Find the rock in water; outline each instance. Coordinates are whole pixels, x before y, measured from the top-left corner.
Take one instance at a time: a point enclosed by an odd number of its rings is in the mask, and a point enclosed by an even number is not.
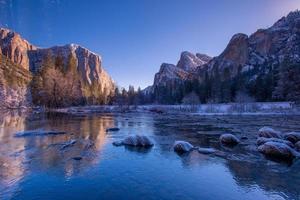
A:
[[[291,148],[295,148],[294,147],[293,143],[292,143],[289,141],[277,138],[271,138],[259,137],[257,140],[257,145],[259,146],[265,144],[267,142],[274,142],[283,143],[291,147]]]
[[[146,136],[140,135],[132,135],[134,136],[129,136],[125,138],[122,142],[123,145],[133,146],[140,147],[150,147],[154,145],[152,141]]]
[[[298,141],[295,145],[295,149],[298,151],[300,151],[300,141]]]
[[[123,141],[114,141],[112,144],[115,146],[122,146],[123,145]]]
[[[215,149],[211,148],[200,148],[200,147],[197,149],[199,153],[206,154],[212,154],[217,152]]]
[[[72,159],[77,161],[82,160],[82,157],[78,156],[79,157],[73,157]]]
[[[232,134],[222,134],[219,139],[222,144],[231,145],[235,145],[239,143],[240,143],[239,139],[235,136]]]
[[[289,141],[293,143],[294,144],[298,142],[299,140],[300,142],[300,132],[288,132],[290,133],[286,133],[284,136],[284,139]]]
[[[120,129],[116,127],[112,128],[108,128],[107,127],[106,132],[110,132],[119,131]]]
[[[287,160],[293,160],[291,159],[295,158],[295,152],[292,148],[287,145],[283,143],[275,142],[266,142],[265,144],[261,145],[258,147],[258,151],[264,154],[265,155],[276,158]]]
[[[282,138],[281,133],[279,131],[275,131],[275,130],[269,127],[261,127],[263,128],[259,129],[259,137],[272,138]]]
[[[192,151],[194,148],[194,146],[188,142],[184,141],[175,141],[175,142],[173,146],[174,151],[179,153],[183,153]]]
[[[57,135],[66,134],[66,132],[62,131],[53,131],[49,130],[51,131],[39,130],[29,130],[31,131],[27,131],[17,132],[15,135],[15,137],[23,137],[38,136],[42,136]]]

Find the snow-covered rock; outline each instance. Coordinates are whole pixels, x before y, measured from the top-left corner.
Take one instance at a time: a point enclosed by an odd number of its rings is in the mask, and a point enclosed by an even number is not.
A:
[[[256,142],[258,146],[259,146],[268,142],[274,142],[283,143],[291,147],[292,148],[294,148],[294,144],[289,141],[277,138],[271,138],[259,137]]]
[[[185,51],[181,53],[180,59],[177,64],[177,67],[182,69],[188,72],[192,72],[196,70],[196,68],[205,64],[211,59],[210,57],[204,54],[197,54],[195,55],[187,51]]]
[[[296,156],[296,152],[289,146],[283,143],[275,142],[267,142],[258,147],[258,151],[264,154],[265,155],[272,157],[289,160],[295,158]]]
[[[295,149],[298,151],[300,151],[300,141],[298,141],[295,145]]]
[[[295,144],[296,143],[299,141],[300,141],[300,132],[288,132],[290,133],[285,133],[284,135],[284,139],[289,141]]]
[[[124,140],[120,141],[113,142],[113,145],[118,146],[125,145],[129,146],[142,147],[148,148],[153,146],[154,144],[149,137],[142,135],[133,135],[126,137]]]
[[[192,151],[194,148],[194,146],[188,142],[184,141],[175,141],[175,142],[173,146],[174,151],[179,153],[183,153]]]
[[[281,132],[275,130],[269,127],[261,127],[263,128],[259,129],[259,137],[272,138],[282,138]]]
[[[231,145],[235,145],[239,143],[240,143],[240,141],[237,137],[232,134],[228,134],[230,133],[226,134],[222,134],[219,139],[219,140],[222,144]]]

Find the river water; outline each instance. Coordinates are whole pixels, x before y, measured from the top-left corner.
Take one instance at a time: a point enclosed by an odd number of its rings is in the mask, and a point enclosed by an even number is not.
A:
[[[297,160],[292,163],[280,163],[269,160],[257,152],[255,142],[257,135],[257,130],[263,126],[270,126],[281,131],[300,130],[300,116],[209,116],[153,114],[142,113],[87,115],[78,116],[61,114],[27,114],[15,112],[0,114],[0,199],[102,199],[154,199],[179,200],[200,199],[211,200],[224,199],[229,200],[300,199],[300,164]],[[154,146],[150,149],[119,147],[114,147],[111,143],[132,134],[140,134],[149,136],[154,142]],[[217,156],[201,154],[195,151],[188,154],[178,155],[171,148],[175,140],[185,140],[197,146],[204,147],[211,147],[219,150],[223,153]],[[246,136],[242,143],[232,148],[220,146],[218,139],[222,132],[233,132],[239,137]],[[15,133],[23,130],[54,130],[65,131],[67,134],[40,136],[15,137]],[[113,132],[105,132],[109,127],[119,127],[121,131]]]

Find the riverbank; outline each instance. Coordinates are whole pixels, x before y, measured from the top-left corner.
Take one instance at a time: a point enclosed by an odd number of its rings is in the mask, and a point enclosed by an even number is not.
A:
[[[300,108],[292,102],[257,102],[255,103],[239,103],[217,104],[211,104],[189,105],[140,105],[132,106],[124,105],[120,106],[116,105],[110,106],[106,105],[100,106],[85,106],[73,107],[54,109],[50,109],[51,112],[65,113],[72,114],[81,114],[104,113],[115,113],[138,112],[147,112],[161,114],[188,113],[198,115],[258,115],[300,115]]]

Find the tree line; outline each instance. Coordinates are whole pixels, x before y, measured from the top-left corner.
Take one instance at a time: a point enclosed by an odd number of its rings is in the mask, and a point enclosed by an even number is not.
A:
[[[241,65],[238,67],[238,71],[236,75],[232,77],[229,67],[221,70],[216,65],[210,73],[207,71],[201,74],[199,79],[195,79],[187,81],[171,81],[163,86],[158,86],[154,88],[154,94],[150,98],[154,103],[167,104],[179,104],[187,102],[187,97],[193,95],[194,103],[196,94],[200,103],[224,103],[246,101],[255,101],[259,102],[274,101],[293,101],[299,104],[300,100],[300,63],[293,61],[287,57],[285,57],[282,62],[266,62],[263,64],[255,65],[250,69],[244,72]]]

